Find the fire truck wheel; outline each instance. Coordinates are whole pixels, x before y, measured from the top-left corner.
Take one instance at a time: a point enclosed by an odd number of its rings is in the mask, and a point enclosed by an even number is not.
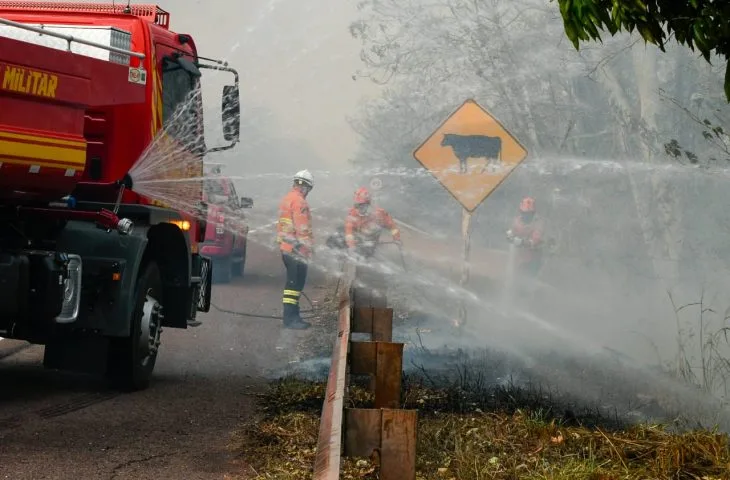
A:
[[[160,342],[162,327],[163,312],[161,303],[162,285],[159,268],[153,260],[146,264],[138,278],[135,290],[135,306],[131,320],[131,335],[126,338],[116,338],[112,340],[109,361],[109,373],[112,380],[120,388],[131,391],[140,390],[147,388],[155,365]]]
[[[232,276],[232,269],[235,264],[232,262],[230,257],[224,257],[222,258],[216,258],[213,262],[213,273],[212,280],[214,284],[217,283],[230,283]]]

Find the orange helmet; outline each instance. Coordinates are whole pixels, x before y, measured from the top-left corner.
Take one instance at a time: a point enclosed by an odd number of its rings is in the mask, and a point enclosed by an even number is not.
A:
[[[520,207],[519,206],[520,211],[526,213],[535,211],[535,202],[534,198],[530,197],[526,197],[521,200]]]
[[[365,187],[361,187],[355,192],[354,197],[354,204],[358,205],[359,204],[371,204],[371,196],[369,191]]]

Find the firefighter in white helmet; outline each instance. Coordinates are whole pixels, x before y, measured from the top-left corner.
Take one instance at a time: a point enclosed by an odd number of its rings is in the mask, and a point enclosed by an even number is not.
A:
[[[277,237],[286,271],[286,282],[283,293],[283,322],[285,328],[302,329],[310,328],[310,324],[301,319],[299,300],[306,281],[308,263],[312,256],[313,240],[310,210],[306,198],[313,187],[313,178],[309,170],[301,170],[294,175],[292,188],[282,200],[279,207],[279,214],[277,228]]]

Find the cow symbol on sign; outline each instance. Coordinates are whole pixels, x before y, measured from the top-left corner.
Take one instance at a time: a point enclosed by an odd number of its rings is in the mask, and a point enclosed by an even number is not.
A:
[[[498,167],[501,163],[502,138],[498,137],[492,137],[484,135],[462,135],[445,133],[441,143],[441,147],[451,147],[455,156],[459,159],[460,173],[464,174],[467,173],[468,167],[467,163],[469,158],[484,158],[488,163],[482,168],[480,173],[483,173],[487,167]],[[495,160],[498,165],[493,165]]]

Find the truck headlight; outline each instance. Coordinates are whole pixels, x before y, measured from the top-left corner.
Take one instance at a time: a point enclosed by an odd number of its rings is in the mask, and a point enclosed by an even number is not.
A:
[[[79,255],[68,254],[67,277],[64,282],[64,295],[61,313],[56,318],[56,322],[61,323],[72,323],[77,319],[79,312],[82,275],[82,261]]]

